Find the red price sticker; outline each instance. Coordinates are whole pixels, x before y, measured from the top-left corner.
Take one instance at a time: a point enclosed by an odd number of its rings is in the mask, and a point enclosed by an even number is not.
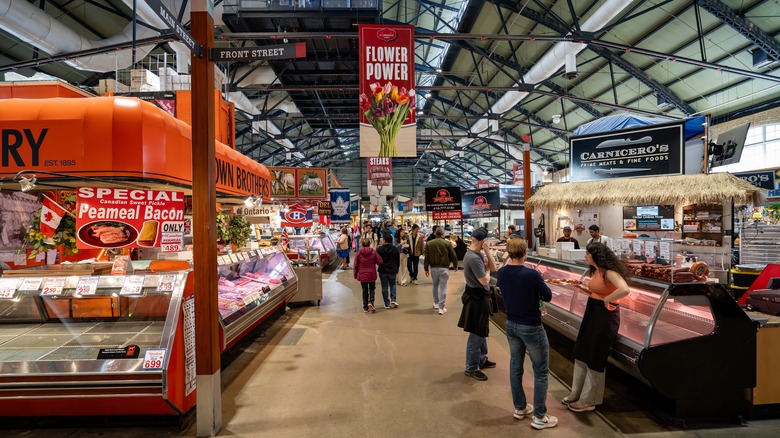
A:
[[[0,281],[0,298],[5,299],[9,299],[14,297],[19,282],[19,278],[2,278]]]
[[[84,295],[93,295],[96,293],[98,285],[99,277],[95,276],[91,276],[89,277],[80,277],[76,287],[75,295],[83,296]]]
[[[142,366],[142,369],[151,370],[162,369],[166,352],[166,349],[146,349]]]
[[[41,296],[54,296],[61,295],[66,281],[66,277],[50,277],[45,279],[41,289]]]

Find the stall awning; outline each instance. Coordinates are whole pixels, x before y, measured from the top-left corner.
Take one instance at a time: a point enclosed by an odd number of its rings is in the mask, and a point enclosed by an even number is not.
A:
[[[530,206],[552,208],[605,205],[701,204],[719,204],[733,200],[736,205],[760,204],[766,194],[762,190],[743,180],[728,173],[707,174],[700,174],[641,178],[613,179],[587,182],[550,184],[540,188],[525,204]]]
[[[0,99],[0,127],[2,142],[2,162],[0,177],[8,179],[21,171],[36,173],[38,181],[44,185],[50,182],[65,186],[79,185],[79,177],[113,181],[142,182],[144,186],[159,188],[170,186],[180,187],[187,193],[192,185],[192,154],[191,127],[150,103],[128,97],[97,97],[83,99],[61,98],[39,99]],[[221,143],[216,144],[216,187],[218,195],[233,197],[260,196],[270,202],[270,172],[262,165]],[[56,172],[69,177],[47,175],[43,172]]]

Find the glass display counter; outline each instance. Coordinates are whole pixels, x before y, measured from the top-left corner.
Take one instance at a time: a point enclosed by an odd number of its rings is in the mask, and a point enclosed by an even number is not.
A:
[[[194,299],[196,291],[191,270],[162,272],[147,266],[136,265],[134,275],[121,276],[95,275],[92,270],[79,274],[62,270],[40,270],[21,273],[8,270],[0,281],[0,408],[6,415],[33,416],[117,415],[184,415],[195,405],[195,366]],[[297,279],[285,254],[276,247],[219,257],[219,308],[221,325],[220,340],[224,352],[277,309],[284,306],[297,291]]]
[[[628,281],[631,293],[620,301],[620,327],[617,340],[609,361],[676,402],[677,417],[738,416],[744,411],[745,389],[756,385],[756,340],[757,326],[733,300],[724,286],[716,283],[691,283],[673,284],[632,276]],[[588,283],[586,265],[541,258],[529,257],[525,265],[538,270],[552,291],[553,297],[542,320],[547,326],[576,341],[588,296],[575,285],[579,282]]]
[[[292,260],[296,260],[300,258],[306,259],[313,249],[319,251],[320,262],[320,266],[324,269],[330,265],[337,263],[336,251],[336,247],[334,242],[328,234],[321,234],[319,235],[290,235],[289,239],[287,255]]]

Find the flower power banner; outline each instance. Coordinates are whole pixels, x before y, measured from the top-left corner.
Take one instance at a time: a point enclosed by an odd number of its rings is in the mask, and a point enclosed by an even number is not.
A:
[[[331,220],[333,224],[350,224],[350,215],[351,211],[350,204],[350,195],[349,188],[330,188],[330,198]]]
[[[414,26],[364,24],[358,26],[359,34],[360,61],[359,65],[360,79],[360,157],[416,157],[416,129],[414,55]]]

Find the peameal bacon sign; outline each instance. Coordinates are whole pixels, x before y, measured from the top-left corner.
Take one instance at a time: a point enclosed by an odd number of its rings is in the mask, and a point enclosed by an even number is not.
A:
[[[184,228],[184,196],[183,192],[116,188],[79,187],[77,191],[76,220],[77,236],[77,247],[81,249],[100,248],[113,248],[160,247],[161,235],[178,234],[183,236]]]

